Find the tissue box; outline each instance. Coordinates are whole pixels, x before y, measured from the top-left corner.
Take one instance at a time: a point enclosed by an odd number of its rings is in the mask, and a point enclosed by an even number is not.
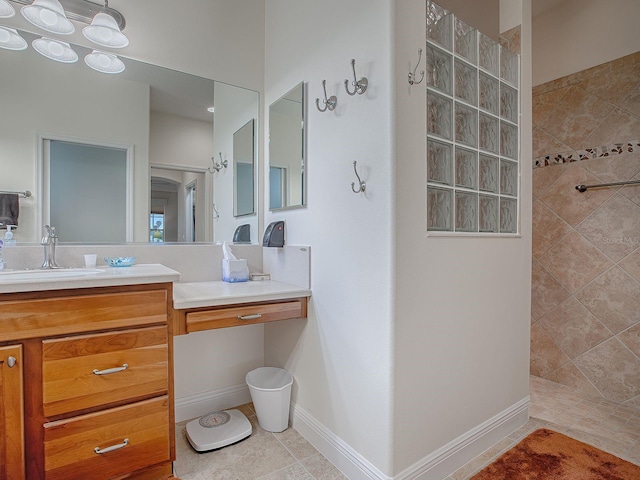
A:
[[[246,259],[228,260],[230,259],[222,259],[222,280],[229,283],[246,282],[249,278],[249,271]]]

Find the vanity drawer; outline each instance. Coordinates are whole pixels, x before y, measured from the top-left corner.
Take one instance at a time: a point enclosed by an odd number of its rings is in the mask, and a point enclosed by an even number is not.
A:
[[[204,330],[237,326],[281,320],[302,318],[306,316],[306,297],[287,301],[226,307],[211,308],[206,310],[186,312],[186,332],[189,333]]]
[[[166,396],[100,412],[44,424],[44,466],[46,478],[52,480],[58,479],[63,480],[101,478],[111,478],[164,462],[170,461],[169,401],[167,396]]]
[[[17,298],[0,301],[0,339],[7,340],[56,336],[101,330],[142,326],[168,322],[167,290],[143,286],[127,287],[129,291],[114,293],[99,293],[94,288],[95,294],[70,295],[63,292],[39,292],[28,294],[8,294],[2,298]]]
[[[42,341],[43,365],[43,404],[46,417],[146,396],[166,394],[168,390],[168,335],[166,326],[162,326],[85,335]]]

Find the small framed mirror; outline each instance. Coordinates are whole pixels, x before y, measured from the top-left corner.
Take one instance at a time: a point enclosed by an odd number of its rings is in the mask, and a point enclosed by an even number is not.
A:
[[[255,213],[254,185],[255,171],[255,120],[251,119],[233,134],[233,158],[234,180],[234,217],[239,217]]]
[[[269,210],[277,210],[302,207],[306,205],[306,89],[304,83],[300,83],[275,102],[269,108]]]

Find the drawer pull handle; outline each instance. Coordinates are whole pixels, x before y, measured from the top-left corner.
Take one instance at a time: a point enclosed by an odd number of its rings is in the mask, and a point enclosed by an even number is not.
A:
[[[7,364],[9,368],[13,368],[15,366],[16,362],[16,358],[12,356],[9,356],[7,360]]]
[[[117,373],[124,371],[128,368],[128,364],[124,363],[121,367],[117,367],[103,370],[94,369],[92,374],[99,375],[107,375]]]
[[[115,445],[102,449],[99,447],[95,447],[93,451],[97,454],[104,454],[117,450],[121,449],[125,447],[129,444],[129,439],[124,439],[123,443]]]
[[[253,320],[258,319],[262,317],[262,314],[258,313],[257,314],[243,315],[239,315],[236,317],[240,320]]]

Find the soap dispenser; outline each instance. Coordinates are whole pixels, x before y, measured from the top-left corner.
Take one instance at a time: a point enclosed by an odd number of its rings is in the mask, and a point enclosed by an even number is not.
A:
[[[4,236],[4,246],[11,246],[16,244],[16,240],[14,239],[14,235],[12,231],[10,230],[13,228],[17,228],[17,226],[15,225],[7,225],[7,230]]]

